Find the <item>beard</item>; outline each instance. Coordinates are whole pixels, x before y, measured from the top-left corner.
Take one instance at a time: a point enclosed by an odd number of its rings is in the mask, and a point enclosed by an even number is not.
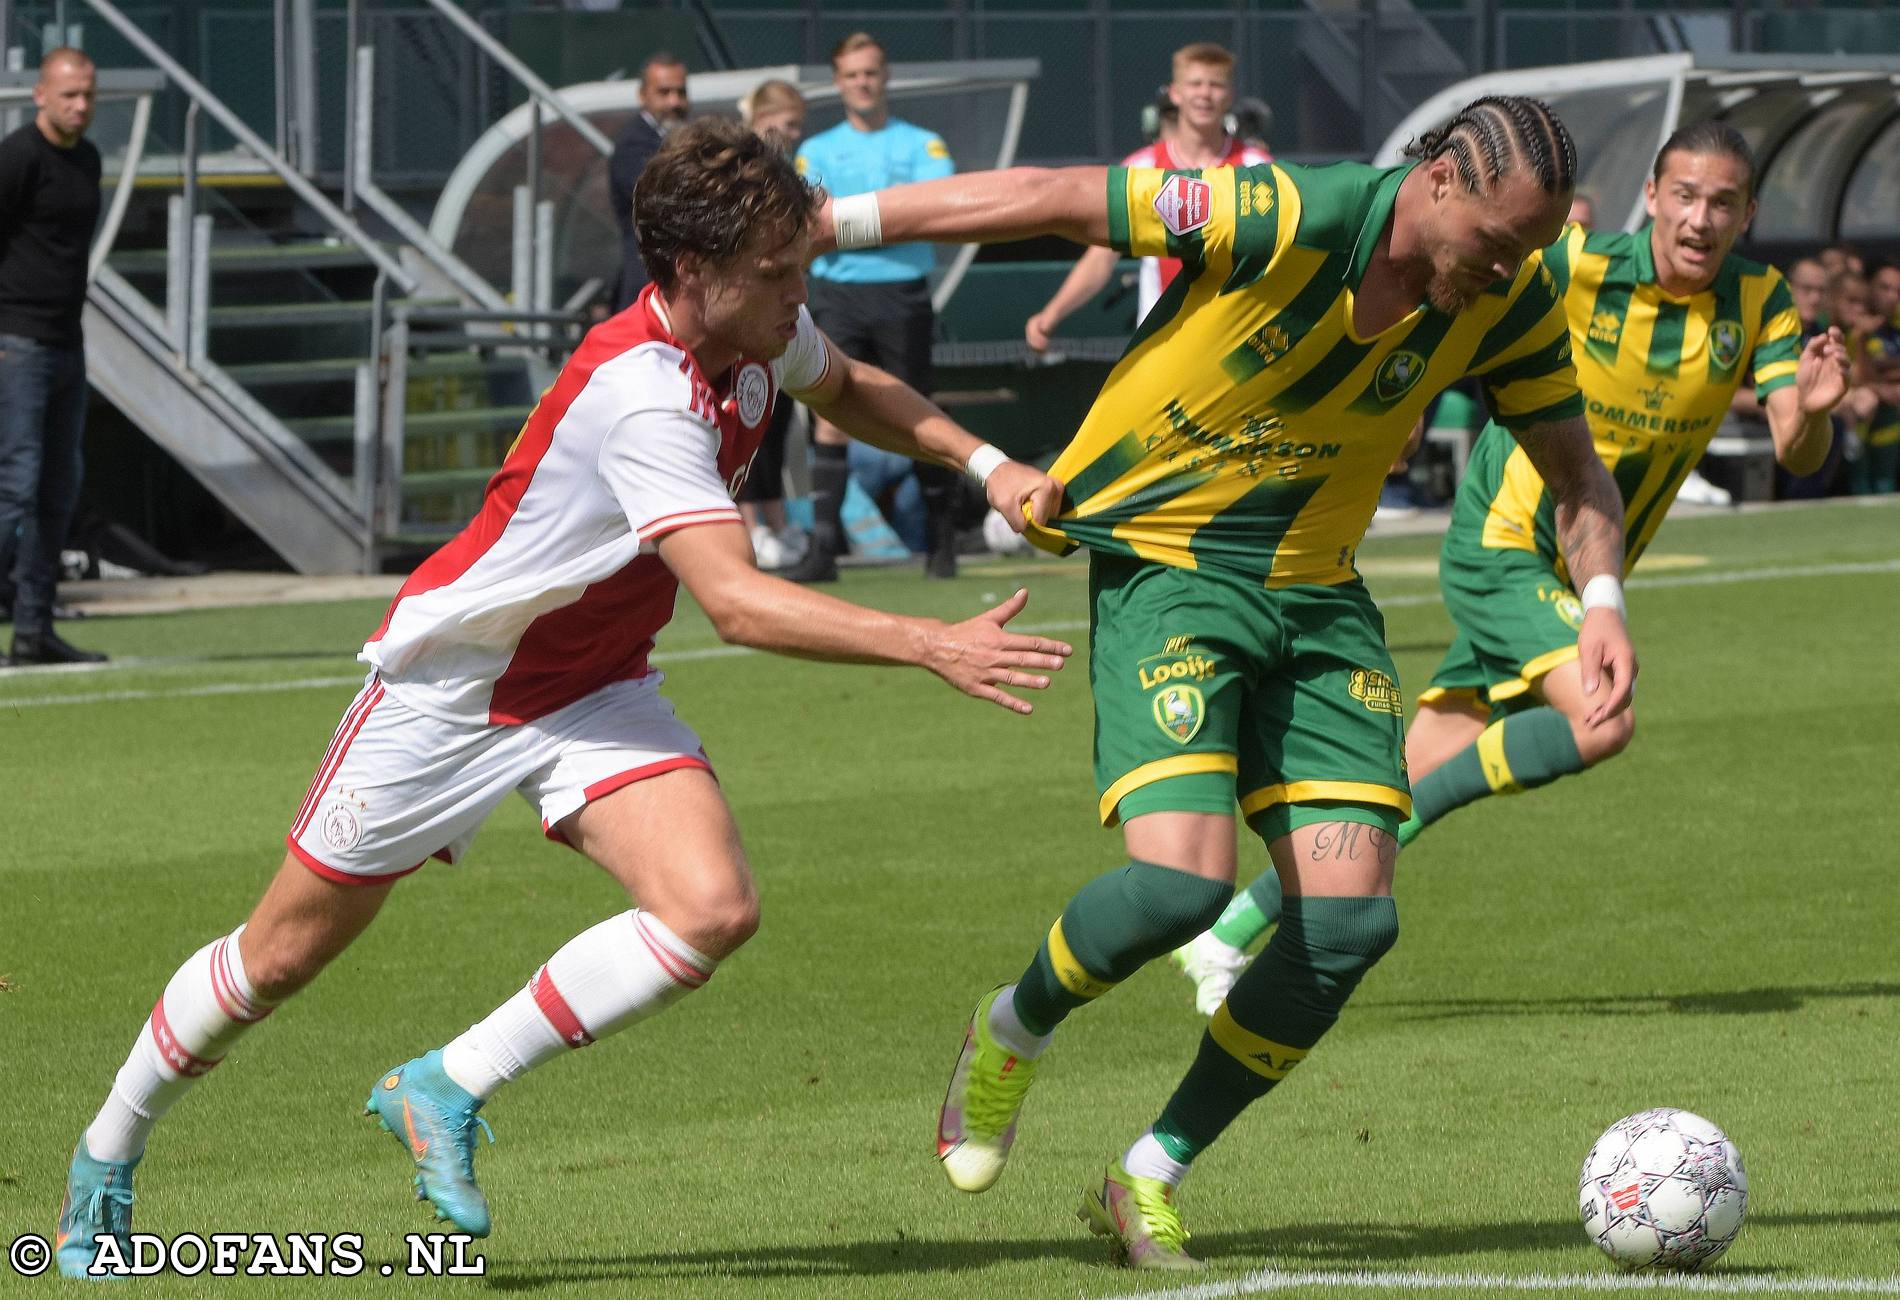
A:
[[[1441,313],[1455,315],[1471,307],[1481,295],[1481,291],[1461,288],[1448,273],[1435,269],[1426,287],[1426,299],[1430,306]]]

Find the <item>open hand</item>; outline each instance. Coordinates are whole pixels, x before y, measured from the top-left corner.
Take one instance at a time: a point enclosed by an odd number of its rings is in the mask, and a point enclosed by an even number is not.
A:
[[[1051,679],[1042,673],[1060,670],[1072,652],[1071,645],[1045,637],[1010,632],[1005,625],[1026,607],[1028,591],[1020,588],[1006,600],[963,622],[945,626],[934,640],[924,664],[961,692],[1025,715],[1033,712],[1032,705],[1000,688],[1045,689]]]

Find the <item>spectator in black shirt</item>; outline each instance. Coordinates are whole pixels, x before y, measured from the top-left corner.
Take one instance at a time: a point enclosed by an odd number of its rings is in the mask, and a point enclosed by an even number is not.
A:
[[[95,72],[92,60],[79,50],[61,47],[44,56],[34,94],[36,119],[0,140],[0,538],[15,541],[12,665],[101,661],[106,656],[72,647],[54,632],[52,616],[60,552],[76,507],[82,472],[82,435],[88,394],[81,324],[91,242],[100,206],[101,155],[84,137],[95,111]]]
[[[668,132],[685,122],[689,112],[686,65],[675,55],[659,50],[648,57],[642,69],[639,93],[640,110],[625,126],[616,141],[609,163],[609,188],[613,212],[622,234],[623,262],[613,302],[616,313],[629,306],[649,281],[633,226],[633,196],[636,183]]]

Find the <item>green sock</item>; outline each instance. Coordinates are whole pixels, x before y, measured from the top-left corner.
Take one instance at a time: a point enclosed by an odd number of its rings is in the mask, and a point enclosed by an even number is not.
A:
[[[1287,898],[1279,926],[1263,952],[1244,973],[1204,1033],[1195,1061],[1153,1127],[1154,1135],[1173,1159],[1189,1162],[1214,1141],[1247,1106],[1267,1093],[1298,1064],[1331,1026],[1363,975],[1397,941],[1397,906],[1390,898]]]
[[[1495,794],[1510,794],[1540,786],[1584,768],[1568,718],[1553,708],[1541,707],[1510,716],[1489,726],[1475,743],[1456,754],[1413,786],[1414,816],[1422,827],[1475,800]]]
[[[1231,884],[1137,859],[1086,884],[1069,903],[1017,983],[1012,1001],[1023,1026],[1037,1035],[1049,1034],[1072,1010],[1101,995],[1144,965],[1204,931],[1233,896]]]
[[[1277,870],[1269,866],[1244,890],[1238,892],[1212,928],[1213,936],[1237,950],[1245,950],[1280,918],[1282,907],[1282,889]]]

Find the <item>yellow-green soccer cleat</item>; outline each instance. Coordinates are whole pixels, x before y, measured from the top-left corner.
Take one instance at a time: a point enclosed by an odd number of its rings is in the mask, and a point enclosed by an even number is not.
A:
[[[1108,1167],[1102,1188],[1086,1190],[1078,1215],[1096,1235],[1111,1238],[1117,1261],[1132,1269],[1188,1271],[1206,1268],[1204,1262],[1188,1254],[1185,1248],[1189,1235],[1173,1202],[1174,1187],[1162,1181],[1132,1176],[1117,1161]]]
[[[969,1021],[940,1114],[937,1138],[937,1154],[953,1187],[971,1194],[987,1190],[1000,1178],[1016,1134],[1017,1121],[1038,1062],[1012,1054],[992,1038],[988,1026],[989,1011],[1005,986],[1000,986],[981,999]]]

